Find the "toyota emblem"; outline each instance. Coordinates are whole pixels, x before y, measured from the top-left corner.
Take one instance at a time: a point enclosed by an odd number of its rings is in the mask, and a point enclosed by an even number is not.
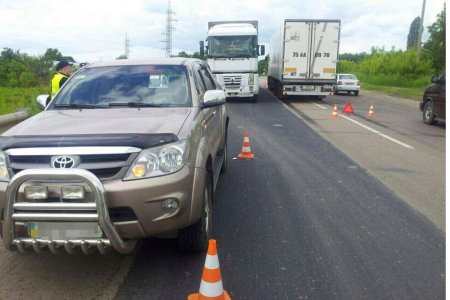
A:
[[[57,157],[52,157],[51,162],[51,166],[54,168],[72,168],[76,167],[79,163],[80,160],[79,157],[69,156],[55,156]]]

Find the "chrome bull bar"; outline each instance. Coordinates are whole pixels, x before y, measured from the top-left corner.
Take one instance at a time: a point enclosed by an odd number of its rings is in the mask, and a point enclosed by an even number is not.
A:
[[[5,201],[3,215],[3,238],[4,246],[9,250],[13,250],[13,244],[21,252],[31,247],[37,252],[41,252],[47,246],[51,252],[58,253],[61,248],[72,254],[77,252],[75,248],[79,246],[85,254],[90,254],[93,250],[98,249],[100,253],[105,254],[108,252],[108,248],[111,247],[121,254],[129,254],[135,247],[137,241],[124,241],[119,235],[110,219],[106,202],[106,193],[103,185],[97,177],[89,171],[81,169],[27,169],[16,174],[11,180],[6,190]],[[31,180],[79,180],[84,182],[90,187],[95,199],[95,203],[28,203],[16,202],[18,191],[21,185],[25,182]],[[93,221],[98,222],[100,228],[107,238],[79,240],[44,240],[40,239],[15,237],[14,231],[15,221],[61,221],[68,222]],[[16,213],[14,209],[26,210],[35,210],[46,211],[36,213],[32,212]],[[85,210],[89,212],[79,214],[69,212],[74,210]],[[68,212],[62,214],[52,213],[52,210],[62,210]],[[91,213],[92,209],[96,209],[96,213]]]

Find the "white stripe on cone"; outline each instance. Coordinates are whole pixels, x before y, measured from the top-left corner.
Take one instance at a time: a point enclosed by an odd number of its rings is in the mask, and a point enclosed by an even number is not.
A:
[[[219,263],[218,256],[216,255],[209,255],[207,254],[205,262],[205,268],[213,270],[214,269],[218,269],[219,267]]]
[[[223,287],[222,280],[219,280],[221,281],[214,283],[205,282],[202,278],[200,286],[199,293],[200,294],[206,297],[217,297],[223,294]]]
[[[244,142],[249,142],[249,137],[244,137]]]
[[[250,147],[242,147],[242,151],[240,152],[246,153],[250,153],[251,151]]]

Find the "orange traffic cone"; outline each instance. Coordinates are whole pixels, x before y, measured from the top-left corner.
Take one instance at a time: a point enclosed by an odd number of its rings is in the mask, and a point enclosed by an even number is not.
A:
[[[238,156],[238,158],[244,159],[253,159],[254,157],[254,156],[251,151],[248,131],[245,131],[244,134],[244,140],[241,152]]]
[[[201,281],[200,286],[199,293],[195,293],[188,296],[187,300],[231,300],[230,296],[223,288],[219,263],[217,252],[216,244],[216,240],[213,239],[209,240],[208,252],[206,258]]]
[[[370,118],[375,117],[374,109],[373,105],[371,105],[367,116],[368,117]]]
[[[337,118],[339,117],[338,113],[337,104],[335,104],[333,110],[332,114],[328,117],[332,118]]]

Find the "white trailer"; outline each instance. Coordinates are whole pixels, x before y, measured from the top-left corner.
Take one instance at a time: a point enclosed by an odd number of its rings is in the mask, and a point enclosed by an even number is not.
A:
[[[319,20],[285,19],[281,29],[274,33],[270,42],[269,51],[268,86],[279,98],[288,95],[313,96],[323,98],[331,93],[336,79],[336,68],[338,57],[340,34],[340,20]]]
[[[215,21],[213,22],[208,22],[207,45],[206,49],[207,61],[213,73],[222,87],[227,97],[250,99],[256,101],[259,93],[258,60],[258,55],[264,55],[264,46],[258,46],[258,21]],[[203,42],[200,42],[200,53],[203,53]]]

